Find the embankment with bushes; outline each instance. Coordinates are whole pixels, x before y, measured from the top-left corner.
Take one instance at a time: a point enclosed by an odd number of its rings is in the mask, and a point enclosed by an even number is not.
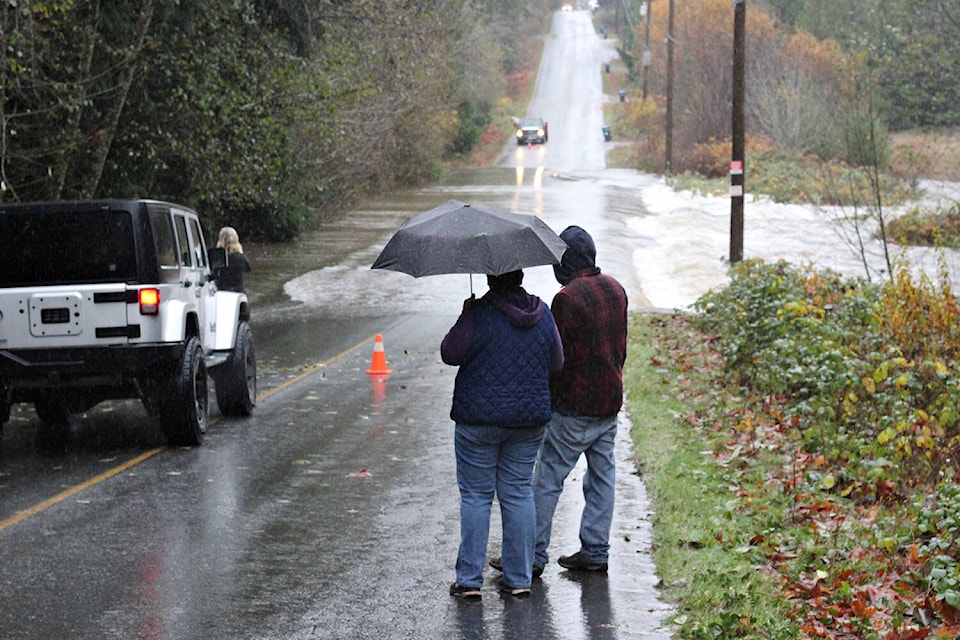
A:
[[[678,638],[842,638],[911,639],[960,636],[960,353],[960,311],[945,274],[931,278],[915,275],[901,262],[889,281],[880,284],[792,266],[748,261],[734,266],[730,286],[701,298],[695,315],[637,315],[631,319],[627,394],[637,458],[655,508],[655,557],[665,597],[678,605],[673,621]]]

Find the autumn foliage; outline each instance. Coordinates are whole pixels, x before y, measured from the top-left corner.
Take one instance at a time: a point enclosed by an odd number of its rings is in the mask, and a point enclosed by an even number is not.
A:
[[[814,38],[810,33],[784,25],[759,8],[753,7],[747,13],[748,50],[746,115],[748,132],[786,154],[812,154],[825,159],[842,159],[846,154],[844,128],[848,126],[850,101],[859,89],[854,82],[859,59],[844,52],[835,40]],[[704,163],[704,145],[725,145],[723,167],[731,152],[733,25],[731,3],[726,0],[699,0],[695,2],[650,2],[650,84],[656,104],[663,108],[667,83],[668,6],[674,4],[673,142],[675,171],[714,171],[715,163]],[[637,50],[632,54],[639,59],[646,40],[646,22],[640,21],[630,39]]]
[[[960,636],[960,436],[960,312],[947,278],[919,275],[903,260],[887,283],[875,284],[780,263],[749,261],[734,266],[729,286],[705,296],[696,304],[699,314],[688,322],[702,334],[704,349],[720,358],[701,357],[712,386],[726,390],[705,398],[687,398],[696,408],[682,418],[688,439],[713,452],[701,473],[723,479],[708,490],[728,494],[723,502],[736,526],[718,526],[708,544],[740,555],[777,585],[795,631],[772,631],[750,602],[727,600],[704,615],[705,622],[688,622],[680,637],[756,637],[903,640]],[[690,348],[677,348],[656,365],[689,371]]]

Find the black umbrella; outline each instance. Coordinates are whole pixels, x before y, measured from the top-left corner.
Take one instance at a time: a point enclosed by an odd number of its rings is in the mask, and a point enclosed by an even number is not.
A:
[[[459,273],[497,275],[537,265],[558,264],[567,246],[549,226],[537,217],[484,207],[475,207],[452,199],[439,206],[404,222],[388,242],[371,268],[399,271],[417,277],[432,275]]]

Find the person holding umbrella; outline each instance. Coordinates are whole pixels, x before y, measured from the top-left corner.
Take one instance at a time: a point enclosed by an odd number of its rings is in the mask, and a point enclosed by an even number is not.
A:
[[[455,421],[455,446],[458,486],[460,493],[461,538],[456,565],[456,580],[450,587],[451,596],[469,599],[480,599],[493,499],[497,495],[502,515],[502,576],[497,585],[502,593],[522,597],[530,594],[535,547],[536,515],[532,483],[534,466],[551,413],[549,378],[562,369],[564,356],[558,330],[548,305],[522,288],[523,270],[517,270],[498,275],[487,275],[489,291],[478,300],[473,295],[464,302],[462,313],[441,343],[441,358],[447,365],[458,366],[450,417]]]
[[[461,498],[461,538],[451,596],[469,599],[480,598],[493,497],[499,498],[503,523],[502,556],[504,573],[498,587],[502,592],[519,597],[530,594],[536,517],[532,488],[533,467],[551,411],[549,377],[563,366],[563,348],[549,306],[522,289],[523,268],[540,265],[559,265],[567,245],[540,217],[450,200],[404,222],[391,237],[370,268],[404,272],[416,278],[440,274],[471,274],[471,296],[465,301],[461,315],[442,341],[441,354],[444,363],[458,367],[450,416],[454,420],[457,481]],[[478,300],[473,294],[472,274],[487,274],[489,291]]]

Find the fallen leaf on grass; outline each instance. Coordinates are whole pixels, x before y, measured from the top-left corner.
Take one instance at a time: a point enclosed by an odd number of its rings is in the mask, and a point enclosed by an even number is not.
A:
[[[960,625],[942,625],[936,629],[933,634],[934,637],[944,637],[957,638],[960,634]]]

